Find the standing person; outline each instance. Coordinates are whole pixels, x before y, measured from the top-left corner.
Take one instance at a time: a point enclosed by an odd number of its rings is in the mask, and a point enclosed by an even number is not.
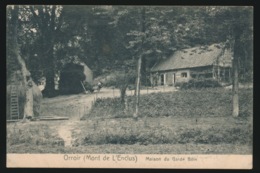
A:
[[[99,80],[98,85],[98,90],[99,92],[102,87],[102,84]]]

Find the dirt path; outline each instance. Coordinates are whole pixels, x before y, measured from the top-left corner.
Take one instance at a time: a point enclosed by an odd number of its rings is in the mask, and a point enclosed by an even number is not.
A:
[[[102,88],[101,92],[96,93],[65,96],[61,96],[53,98],[43,100],[43,109],[45,110],[42,115],[53,116],[64,116],[69,117],[69,120],[58,124],[57,123],[53,130],[57,130],[59,137],[63,139],[65,147],[73,147],[73,136],[76,136],[80,132],[77,127],[81,126],[85,122],[79,121],[81,117],[89,112],[94,102],[97,98],[112,98],[120,96],[119,90],[115,89],[106,88]],[[147,89],[141,90],[141,95],[146,94],[158,92],[165,92],[174,91],[173,87],[159,87],[161,88]],[[128,90],[127,95],[129,96],[134,94],[134,91]]]
[[[73,134],[75,127],[79,126],[80,122],[80,118],[90,110],[93,103],[96,98],[95,99],[95,95],[82,95],[84,96],[77,97],[73,97],[68,100],[68,99],[62,100],[64,101],[60,103],[64,105],[69,104],[69,105],[73,104],[76,106],[71,109],[72,114],[71,112],[69,115],[70,119],[63,124],[59,125],[58,130],[58,134],[64,141],[64,146],[67,147],[72,147],[73,143]]]

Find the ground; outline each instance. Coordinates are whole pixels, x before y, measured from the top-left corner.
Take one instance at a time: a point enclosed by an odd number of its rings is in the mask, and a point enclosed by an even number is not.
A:
[[[155,135],[159,129],[160,133],[164,130],[167,136],[167,128],[176,134],[181,133],[182,129],[191,132],[195,129],[199,129],[200,131],[217,128],[220,129],[233,128],[246,129],[252,120],[249,118],[239,118],[235,119],[231,117],[205,117],[201,118],[195,117],[170,117],[151,118],[140,118],[137,122],[130,118],[117,118],[89,117],[83,121],[80,120],[84,114],[86,115],[97,98],[115,97],[119,97],[119,91],[115,89],[103,88],[99,93],[73,95],[44,99],[42,105],[42,116],[58,116],[69,117],[69,120],[49,121],[39,121],[23,123],[11,123],[7,124],[7,151],[11,153],[127,153],[150,154],[219,154],[227,153],[240,154],[248,154],[252,153],[252,146],[247,143],[236,145],[233,143],[214,144],[186,142],[184,137],[184,143],[167,144],[155,142],[148,143],[118,144],[117,141],[105,144],[98,138],[103,135],[107,138],[114,140],[112,135],[119,135],[123,133],[125,135],[135,135],[141,130],[144,134]],[[142,90],[140,94],[148,94],[154,92],[176,92],[172,87],[162,87],[157,89]],[[95,139],[99,144],[85,143],[87,136]],[[128,90],[126,95],[133,95],[133,91]],[[131,132],[122,132],[122,129],[130,129]]]

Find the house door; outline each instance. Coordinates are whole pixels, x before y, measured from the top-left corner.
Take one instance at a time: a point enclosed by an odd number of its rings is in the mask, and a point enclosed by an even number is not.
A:
[[[160,80],[161,84],[161,85],[165,85],[164,84],[165,77],[164,74],[161,74],[161,82]]]
[[[174,85],[176,81],[176,75],[177,74],[173,73],[173,82],[172,80],[173,84]]]

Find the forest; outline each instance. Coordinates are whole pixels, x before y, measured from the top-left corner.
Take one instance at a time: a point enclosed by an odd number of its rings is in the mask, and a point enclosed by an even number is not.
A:
[[[34,5],[32,6],[23,5],[13,7],[8,5],[7,10],[7,28],[14,26],[14,10],[17,15],[17,33],[13,33],[12,29],[7,29],[7,74],[8,78],[17,64],[17,62],[12,54],[14,49],[18,49],[21,56],[31,74],[32,78],[35,82],[43,76],[47,78],[46,92],[46,96],[51,96],[54,89],[54,78],[56,73],[61,70],[66,63],[79,60],[87,64],[92,70],[95,77],[111,71],[122,70],[135,70],[138,59],[141,57],[142,61],[142,72],[146,73],[157,61],[170,55],[175,51],[184,48],[192,47],[198,45],[208,45],[213,43],[228,42],[233,44],[235,57],[238,61],[240,80],[252,80],[253,58],[252,52],[253,46],[253,23],[252,18],[253,12],[251,7],[241,7],[199,6],[195,8],[188,6],[174,6],[170,7],[158,6],[145,6],[137,8],[133,6],[87,6],[51,5]],[[12,38],[17,37],[17,47],[14,47]]]
[[[138,6],[90,5],[9,5],[6,9],[6,29],[7,105],[7,148],[9,153],[95,153],[180,154],[252,154],[253,114],[253,31],[253,7],[247,6]],[[220,43],[232,52],[231,79],[227,86],[222,86],[217,81],[207,80],[198,82],[205,86],[209,81],[208,88],[191,88],[197,80],[190,80],[181,90],[175,86],[148,86],[150,70],[158,62],[166,59],[177,51],[194,47],[211,45]],[[89,93],[77,92],[88,85],[80,82],[86,77],[82,75],[85,67],[74,62],[84,63],[92,70],[94,81],[113,73],[117,77],[108,83],[101,90]],[[55,85],[57,74],[65,75],[73,80],[62,82],[75,88],[76,93],[65,90],[57,92]],[[44,90],[40,91],[38,85],[43,77],[47,80]],[[47,121],[56,118],[64,118],[57,121]],[[244,88],[247,84],[252,87]],[[71,67],[75,69],[65,71]]]

